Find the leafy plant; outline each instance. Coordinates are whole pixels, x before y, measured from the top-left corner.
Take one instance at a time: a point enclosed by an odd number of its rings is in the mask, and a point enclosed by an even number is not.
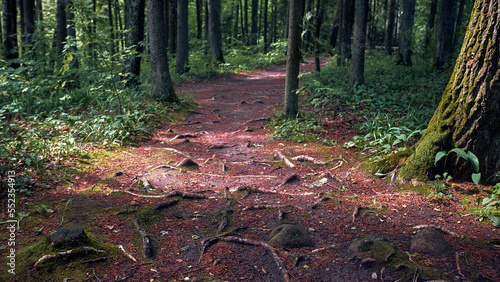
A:
[[[439,175],[436,176],[436,181],[430,183],[430,185],[435,189],[428,195],[428,199],[434,197],[438,199],[442,199],[444,197],[450,197],[453,195],[452,194],[449,190],[447,184],[446,186],[446,182],[450,181],[452,178],[448,173],[444,173],[443,176]]]
[[[437,163],[443,158],[445,158],[444,165],[445,168],[446,166],[446,162],[448,157],[450,153],[454,153],[458,154],[458,156],[462,158],[471,164],[476,173],[472,173],[472,179],[475,184],[479,184],[481,178],[481,174],[479,171],[479,161],[476,155],[469,151],[467,152],[459,148],[455,148],[447,152],[445,152],[441,151],[436,154],[435,158],[434,165],[437,166]]]
[[[498,183],[489,190],[487,190],[488,196],[484,197],[478,197],[477,202],[480,207],[474,212],[479,216],[477,220],[482,221],[486,219],[489,219],[495,227],[500,228],[500,183]]]

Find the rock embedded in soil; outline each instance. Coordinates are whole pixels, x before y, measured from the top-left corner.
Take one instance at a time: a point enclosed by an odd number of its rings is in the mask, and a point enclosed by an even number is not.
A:
[[[309,246],[313,246],[314,244],[313,240],[307,234],[305,230],[295,225],[291,224],[284,224],[275,228],[271,233],[270,237],[269,244],[274,247],[289,248],[299,248]]]
[[[52,245],[56,248],[70,247],[74,247],[86,244],[90,241],[83,228],[74,226],[76,227],[63,228],[59,228],[54,230],[49,236]]]
[[[452,251],[452,247],[450,245],[442,235],[439,231],[433,228],[426,228],[421,230],[416,234],[412,240],[410,249],[412,252],[425,253],[437,256],[443,256],[447,254]]]
[[[199,168],[199,164],[194,161],[193,160],[189,158],[186,158],[181,161],[181,162],[177,164],[177,167],[193,168],[194,169]]]

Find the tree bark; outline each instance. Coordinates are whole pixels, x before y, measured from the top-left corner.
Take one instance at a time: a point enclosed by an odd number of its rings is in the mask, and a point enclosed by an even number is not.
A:
[[[474,171],[471,165],[453,154],[449,155],[444,168],[444,161],[438,163],[438,168],[434,167],[435,155],[440,151],[448,151],[454,148],[459,148],[474,153],[479,160],[479,170],[482,175],[483,182],[497,183],[500,179],[498,172],[500,168],[500,127],[498,121],[500,109],[500,39],[497,33],[500,28],[500,6],[498,1],[476,0],[469,25],[460,54],[456,62],[453,74],[442,97],[441,101],[420,141],[416,144],[414,152],[406,161],[400,171],[400,175],[404,177],[413,177],[424,179],[445,171],[449,173],[455,178],[468,179]]]
[[[125,27],[128,31],[125,39],[127,48],[134,48],[136,54],[130,54],[125,63],[125,69],[124,73],[128,75],[125,78],[127,87],[137,87],[140,83],[140,78],[141,62],[143,50],[143,45],[141,44],[144,39],[145,11],[145,0],[125,0]]]
[[[268,51],[269,44],[268,39],[268,10],[269,0],[264,0],[264,20],[263,18],[264,24],[263,38],[264,42],[264,53],[265,55]]]
[[[243,17],[244,23],[244,30],[243,34],[246,38],[248,35],[248,0],[244,0],[244,19]]]
[[[164,0],[148,0],[148,7],[147,28],[149,36],[150,46],[151,74],[151,95],[163,101],[170,102],[178,102],[178,99],[175,93],[169,71],[167,52],[166,29],[164,15]]]
[[[369,8],[369,0],[356,0],[355,15],[354,38],[351,67],[350,72],[350,78],[349,80],[351,85],[360,85],[364,84],[364,71],[365,53],[366,39],[367,23]]]
[[[221,22],[220,18],[221,16],[221,0],[208,0],[209,28],[209,35],[210,55],[213,62],[224,63],[224,59],[222,51],[222,45]]]
[[[429,12],[426,25],[426,29],[424,37],[424,47],[428,46],[430,43],[430,39],[433,28],[434,30],[436,11],[437,13],[437,8],[438,0],[430,0],[428,14]]]
[[[234,17],[233,34],[233,36],[235,39],[238,38],[239,27],[238,25],[239,21],[240,5],[240,0],[235,0],[236,4],[235,3]]]
[[[258,0],[252,0],[251,4],[251,26],[250,43],[251,45],[255,45],[257,44],[258,30]]]
[[[111,29],[111,55],[117,54],[116,53],[116,37],[113,20],[113,11],[112,0],[108,0],[107,2],[108,6],[108,15],[109,25]]]
[[[461,31],[463,22],[463,18],[465,5],[466,0],[460,0],[460,3],[458,12],[456,22],[455,30],[453,40],[453,48],[457,47],[463,37],[463,33]]]
[[[321,68],[320,62],[320,58],[319,56],[321,51],[320,40],[320,33],[323,20],[324,13],[324,9],[323,9],[321,4],[321,0],[317,0],[316,12],[316,16],[315,31],[314,38],[315,60],[315,71],[320,72]]]
[[[35,32],[35,16],[36,18],[35,9],[35,0],[21,0],[19,1],[23,1],[24,19],[23,17],[24,25],[24,41],[28,46],[32,44],[33,35]]]
[[[441,0],[441,11],[439,20],[437,36],[436,45],[436,51],[435,56],[433,62],[433,68],[440,69],[444,66],[444,64],[450,60],[453,52],[453,40],[454,36],[455,20],[457,0]]]
[[[332,30],[330,36],[330,44],[332,48],[336,48],[337,45],[339,32],[341,19],[342,19],[342,14],[341,16],[342,10],[343,0],[337,0],[337,4],[336,15],[333,23]]]
[[[201,39],[202,38],[203,28],[202,14],[203,12],[203,1],[201,0],[196,0],[196,12],[197,30],[197,39]]]
[[[339,50],[339,54],[337,62],[338,66],[344,64],[346,60],[351,58],[351,45],[352,41],[351,38],[353,30],[354,16],[354,9],[355,1],[347,0],[340,0],[343,2],[342,7],[342,13],[340,25],[338,46]]]
[[[19,58],[18,44],[17,35],[17,12],[16,5],[15,1],[3,0],[2,4],[3,10],[3,25],[4,39],[3,43],[4,49],[4,55],[7,60],[11,60]],[[16,68],[19,67],[19,64],[16,62],[9,65]]]
[[[168,39],[167,38],[168,45],[168,49],[170,54],[176,54],[177,40],[177,0],[170,0],[169,7],[169,19],[168,17],[169,22]]]
[[[289,5],[289,31],[287,53],[286,75],[285,92],[285,107],[284,111],[286,116],[290,119],[296,119],[298,112],[298,95],[296,92],[300,83],[298,77],[300,71],[301,51],[300,51],[302,27],[301,28],[304,0],[290,0]]]
[[[401,64],[407,66],[411,66],[412,62],[411,57],[413,52],[412,49],[413,31],[415,11],[416,0],[403,0],[403,13],[401,21],[400,44],[399,54],[399,58],[397,64]]]
[[[66,40],[67,35],[66,22],[66,11],[65,13],[66,5],[66,1],[64,0],[57,0],[57,7],[56,14],[57,26],[56,30],[57,46],[56,52],[58,57],[62,57],[64,49],[64,45]]]
[[[79,82],[79,77],[77,71],[76,71],[79,67],[79,61],[77,56],[77,52],[76,33],[75,26],[73,0],[66,0],[66,23],[67,33],[69,44],[69,49],[73,55],[70,68],[72,70],[70,74],[70,81],[66,84],[70,88],[78,88],[80,83]]]
[[[189,47],[189,40],[188,35],[189,31],[188,26],[188,0],[178,0],[177,7],[178,7],[177,12],[177,44],[176,71],[178,74],[182,74],[188,71]]]

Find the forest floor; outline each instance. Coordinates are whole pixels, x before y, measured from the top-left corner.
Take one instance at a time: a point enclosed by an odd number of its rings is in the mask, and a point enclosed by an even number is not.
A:
[[[320,142],[300,143],[273,140],[267,121],[282,109],[285,75],[285,66],[275,66],[265,70],[176,86],[176,91],[182,95],[191,95],[197,106],[183,121],[167,123],[157,131],[152,139],[136,147],[122,148],[91,159],[71,182],[63,183],[56,188],[37,192],[21,200],[18,209],[29,209],[31,214],[21,221],[22,232],[17,235],[20,263],[11,281],[62,281],[66,278],[76,281],[383,281],[425,281],[429,280],[464,281],[500,281],[500,249],[489,241],[500,237],[500,230],[488,224],[478,222],[473,215],[464,216],[466,208],[464,199],[475,200],[477,186],[467,183],[454,183],[449,186],[454,196],[435,202],[418,193],[419,185],[403,184],[371,176],[361,168],[366,155],[342,147],[342,143],[350,140],[357,133],[350,121],[355,120],[355,113],[340,113],[336,119],[324,119],[324,129],[330,140],[338,140],[338,145],[327,145]],[[88,252],[87,257],[74,257],[64,253],[35,264],[44,254],[55,253],[42,244],[51,230],[61,227],[80,226],[104,253]],[[442,256],[410,252],[411,239],[423,225],[434,226],[441,231],[453,250]],[[313,241],[313,245],[297,248],[273,247],[267,243],[272,230],[283,222],[301,227]],[[381,259],[355,257],[349,247],[353,241],[368,235],[386,237],[394,248]],[[146,259],[139,229],[151,240],[152,258]],[[302,71],[312,71],[313,62],[302,63]],[[34,209],[42,203],[51,209]]]

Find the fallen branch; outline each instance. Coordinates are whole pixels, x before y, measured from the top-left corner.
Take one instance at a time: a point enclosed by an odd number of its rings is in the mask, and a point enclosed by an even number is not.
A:
[[[126,251],[123,245],[118,245],[119,249],[122,250],[123,253],[132,260],[132,261],[137,262],[137,261],[130,253]]]
[[[448,229],[448,228],[436,225],[430,224],[422,224],[424,225],[419,225],[412,227],[415,229],[433,228],[440,230],[455,237],[462,238],[463,238],[463,235],[460,235],[457,233]]]
[[[282,274],[285,281],[290,281],[289,275],[281,259],[278,255],[275,249],[270,245],[264,242],[249,239],[245,239],[233,236],[226,236],[228,237],[224,237],[220,238],[220,240],[230,242],[234,242],[243,244],[259,246],[263,247],[269,251],[278,267],[278,268]]]
[[[242,230],[247,229],[245,228],[238,227],[233,230],[224,234],[218,235],[214,237],[206,238],[201,241],[200,257],[199,258],[198,263],[200,263],[203,255],[208,247],[210,246],[217,241],[218,241],[223,237],[227,236],[231,236]]]
[[[311,205],[310,208],[313,209],[317,208],[321,203],[330,199],[331,198],[325,197],[321,197]]]
[[[332,245],[320,248],[315,249],[310,252],[313,253],[314,253],[322,251],[331,249],[336,247],[336,245],[332,244]]]
[[[462,252],[457,252],[455,253],[456,265],[458,274],[463,278],[465,278],[465,277],[461,271],[461,268],[459,262],[460,257],[461,253]]]
[[[278,208],[293,207],[298,209],[303,210],[303,208],[297,206],[287,205],[277,205],[263,204],[261,205],[254,205],[248,206],[244,208],[243,207],[243,211],[248,210],[255,210],[273,208]]]
[[[205,199],[208,198],[204,196],[199,194],[188,192],[176,190],[170,192],[166,194],[147,195],[135,193],[128,190],[114,190],[110,192],[119,193],[126,193],[137,197],[148,198],[166,198],[175,197],[179,196],[185,199]]]
[[[250,123],[257,122],[263,122],[268,120],[268,118],[260,118],[256,119],[250,120],[242,124],[242,125],[246,125]]]
[[[186,157],[190,157],[189,155],[178,150],[173,148],[163,148],[164,150],[171,151],[178,154],[182,155]]]
[[[355,206],[355,208],[352,214],[352,221],[354,224],[355,220],[355,219],[359,212],[360,207],[359,206]]]
[[[312,157],[305,155],[298,155],[300,156],[293,157],[292,160],[299,161],[309,161],[314,163],[312,164],[319,165],[324,165],[328,163],[323,161],[318,161],[318,160]]]
[[[235,188],[228,190],[231,192],[246,192],[253,193],[270,194],[275,194],[278,192],[271,190],[267,190],[255,188],[247,185],[242,185]]]
[[[197,136],[192,134],[179,134],[169,140],[172,141],[177,139],[190,138],[197,138]],[[190,123],[193,124],[195,123]]]
[[[279,158],[284,161],[286,165],[292,168],[296,167],[295,166],[281,151],[277,150],[276,152]]]
[[[60,252],[55,254],[50,254],[42,256],[34,265],[36,267],[42,262],[50,259],[62,257],[74,254],[82,251],[87,252],[103,253],[106,251],[102,250],[99,250],[92,247],[84,246],[79,248],[78,248]]]
[[[152,208],[133,220],[133,223],[141,237],[143,246],[143,252],[144,256],[148,259],[152,257],[153,253],[153,249],[150,238],[149,237],[147,233],[144,229],[140,227],[139,221],[142,217],[151,212],[165,208],[167,208],[176,204],[177,204],[177,200],[173,200],[171,201],[157,204]]]

